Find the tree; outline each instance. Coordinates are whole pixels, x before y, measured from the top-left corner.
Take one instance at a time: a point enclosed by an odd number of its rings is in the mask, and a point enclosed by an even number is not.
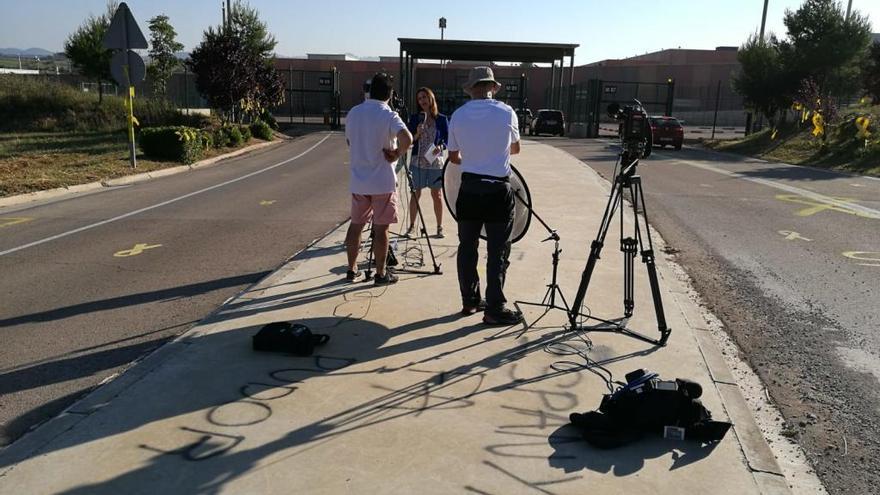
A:
[[[236,0],[232,7],[229,19],[229,28],[238,34],[242,39],[246,48],[256,54],[264,58],[269,59],[274,58],[274,49],[277,44],[276,40],[268,31],[267,25],[260,20],[258,11],[240,0]]]
[[[229,26],[210,27],[204,33],[202,42],[193,50],[188,65],[196,75],[197,88],[213,107],[222,110],[228,119],[235,120],[236,107],[252,117],[259,115],[263,110],[283,103],[284,85],[273,64],[273,52],[276,42],[254,9],[240,2],[233,5]],[[238,121],[244,116],[239,114]]]
[[[175,54],[185,47],[175,39],[177,34],[166,15],[157,15],[149,21],[149,28],[151,35],[151,47],[149,54],[151,63],[148,70],[154,94],[166,95],[167,83],[171,76],[173,71],[180,63]]]
[[[786,96],[788,79],[780,61],[779,44],[775,37],[771,35],[769,39],[761,40],[758,35],[754,33],[737,53],[737,58],[742,68],[741,72],[732,78],[734,90],[744,97],[745,104],[756,111],[764,114],[770,121],[774,120],[779,110],[788,107],[791,100]]]
[[[867,59],[866,65],[863,71],[863,86],[865,93],[873,98],[875,104],[880,104],[880,41],[876,41],[871,45]]]
[[[780,43],[780,55],[786,71],[791,75],[792,86],[787,89],[793,94],[798,91],[805,80],[813,80],[823,96],[846,96],[856,92],[860,85],[860,69],[866,49],[870,41],[870,22],[856,10],[847,18],[840,5],[833,0],[806,0],[797,11],[786,10],[784,21],[787,28],[788,38]]]
[[[102,82],[111,80],[110,63],[112,52],[103,46],[103,39],[118,5],[114,0],[107,3],[107,12],[100,16],[90,15],[76,31],[69,35],[64,45],[64,52],[74,66],[86,77],[97,82],[100,102],[103,98]]]

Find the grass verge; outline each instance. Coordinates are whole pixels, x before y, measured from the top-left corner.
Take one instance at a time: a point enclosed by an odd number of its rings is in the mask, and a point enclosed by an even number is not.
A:
[[[812,126],[803,126],[791,125],[780,128],[774,139],[771,130],[765,130],[737,140],[705,140],[702,144],[712,149],[797,165],[804,165],[872,176],[880,176],[880,128],[877,124],[880,120],[880,106],[874,106],[845,116],[840,123],[826,126],[827,137],[824,141],[812,134]],[[862,115],[871,117],[872,126],[868,128],[871,132],[866,145],[865,139],[858,138],[855,118]]]
[[[137,156],[137,169],[130,169],[127,135],[124,131],[111,132],[80,132],[0,133],[0,197],[9,196],[62,187],[66,187],[178,166],[179,162],[148,160],[139,152]],[[236,148],[207,149],[203,158],[208,158],[232,151]],[[253,139],[239,148],[263,141]]]

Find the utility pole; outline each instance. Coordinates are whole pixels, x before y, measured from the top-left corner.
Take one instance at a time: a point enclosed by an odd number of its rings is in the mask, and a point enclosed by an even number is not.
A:
[[[226,12],[226,8],[225,3],[221,0],[222,23],[223,30],[225,30],[226,26],[226,16],[227,18]]]
[[[227,20],[227,28],[231,27],[232,19],[232,9],[231,0],[226,0]]]
[[[760,35],[759,42],[763,45],[764,39],[765,28],[768,6],[769,0],[764,0],[764,4],[761,24],[760,31]]]
[[[852,0],[848,0],[848,5],[846,13],[846,20],[848,20],[850,16],[851,12],[852,2]]]

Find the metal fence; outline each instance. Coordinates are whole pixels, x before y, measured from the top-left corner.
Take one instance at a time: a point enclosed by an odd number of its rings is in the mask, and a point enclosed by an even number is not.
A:
[[[336,70],[324,71],[316,71],[287,69],[278,71],[284,81],[285,101],[280,105],[271,109],[272,115],[281,123],[321,123],[338,126],[340,117],[340,100],[342,93],[340,87],[340,75]]]
[[[188,72],[174,72],[166,84],[166,98],[173,104],[182,110],[209,108],[207,102],[199,93],[195,85],[195,78],[193,74]],[[98,83],[78,74],[41,74],[27,77],[33,77],[43,81],[54,82],[67,85],[88,93],[98,93]],[[152,83],[148,77],[144,80],[134,85],[136,98],[141,97],[151,98],[156,96],[152,89]],[[125,91],[116,84],[111,82],[102,82],[101,86],[105,95],[123,96]]]

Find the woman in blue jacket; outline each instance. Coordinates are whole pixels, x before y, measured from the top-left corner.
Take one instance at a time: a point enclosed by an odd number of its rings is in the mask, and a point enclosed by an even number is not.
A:
[[[437,225],[437,237],[444,238],[442,219],[443,206],[441,197],[443,184],[442,173],[443,166],[442,149],[445,149],[448,141],[448,120],[446,116],[439,113],[434,93],[428,87],[422,87],[417,90],[416,97],[420,112],[412,115],[408,123],[408,127],[413,136],[412,158],[410,162],[410,170],[412,174],[415,190],[411,198],[409,208],[409,225],[406,235],[412,237],[417,217],[417,206],[422,188],[429,188],[431,193]],[[432,159],[425,156],[429,150],[433,150]]]

